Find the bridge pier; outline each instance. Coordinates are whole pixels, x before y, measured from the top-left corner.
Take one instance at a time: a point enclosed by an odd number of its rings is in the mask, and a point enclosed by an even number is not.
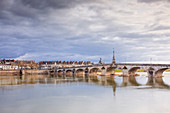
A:
[[[149,68],[147,71],[148,78],[147,85],[152,85],[156,82],[154,80],[155,74],[155,70],[153,68]]]
[[[65,78],[66,76],[66,72],[64,68],[63,71],[62,77]]]
[[[76,76],[76,72],[74,68],[72,71],[72,77],[74,78]]]
[[[55,74],[55,75],[58,79],[58,71],[56,69]]]
[[[58,73],[56,69],[54,71],[54,77],[58,77]]]
[[[84,72],[85,72],[85,78],[88,78],[89,74],[89,69],[87,67]]]
[[[155,74],[154,70],[149,70],[147,71],[148,77],[149,77],[153,78]]]

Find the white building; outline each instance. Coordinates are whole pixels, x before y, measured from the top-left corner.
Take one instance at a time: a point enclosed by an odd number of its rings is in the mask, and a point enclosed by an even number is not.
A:
[[[7,65],[1,64],[0,66],[0,70],[14,70],[18,69],[18,66],[16,65]]]

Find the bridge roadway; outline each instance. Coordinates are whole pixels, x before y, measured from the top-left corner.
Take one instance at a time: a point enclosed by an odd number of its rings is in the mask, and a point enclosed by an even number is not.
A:
[[[56,68],[52,70],[55,74],[60,75],[76,76],[80,76],[85,75],[90,76],[98,74],[105,75],[107,76],[114,75],[114,69],[122,69],[122,75],[128,76],[132,75],[134,76],[137,69],[144,69],[148,74],[148,76],[157,77],[162,77],[162,73],[167,69],[170,69],[170,64],[151,64],[133,63],[116,63],[114,64],[97,64],[85,66],[69,67],[60,68]]]

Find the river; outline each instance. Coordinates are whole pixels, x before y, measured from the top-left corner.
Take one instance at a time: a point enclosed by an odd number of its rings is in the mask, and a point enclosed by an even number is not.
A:
[[[16,76],[0,76],[0,113],[62,113],[161,113],[170,113],[170,77],[170,73],[164,73],[164,77],[155,79],[148,79],[148,76],[126,77],[112,76],[108,78],[101,76],[97,76],[86,78],[74,78],[70,77],[64,78],[53,77],[46,75],[40,75]]]

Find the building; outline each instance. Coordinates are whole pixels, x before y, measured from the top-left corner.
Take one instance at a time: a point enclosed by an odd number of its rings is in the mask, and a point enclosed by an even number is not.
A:
[[[38,67],[38,63],[34,62],[36,61],[30,60],[31,61],[27,60],[18,60],[15,62],[16,64],[19,68],[20,69],[37,69]]]
[[[38,63],[34,62],[36,61],[30,60],[21,60],[7,59],[4,59],[0,60],[0,70],[9,70],[24,69],[48,69],[61,68],[68,67],[72,67],[76,66],[74,67],[83,66],[92,65],[93,63],[89,61],[41,61]]]
[[[99,63],[97,64],[104,64],[104,63],[100,57]]]
[[[0,70],[13,70],[18,69],[18,66],[16,64],[14,59],[4,59],[0,60]]]
[[[38,67],[38,63],[37,63],[34,61],[21,60],[17,60],[11,59],[13,60],[9,59],[3,59],[1,60],[0,61],[0,70],[9,70],[24,69],[37,69]]]
[[[39,68],[42,69],[49,69],[58,68],[71,67],[76,66],[74,67],[79,66],[83,66],[92,65],[93,63],[89,61],[40,61],[39,64]]]

